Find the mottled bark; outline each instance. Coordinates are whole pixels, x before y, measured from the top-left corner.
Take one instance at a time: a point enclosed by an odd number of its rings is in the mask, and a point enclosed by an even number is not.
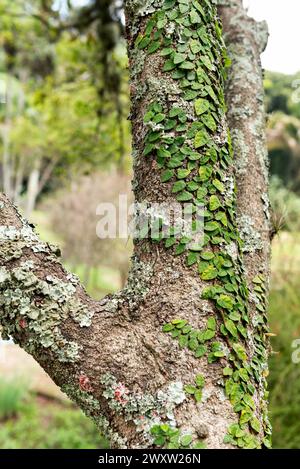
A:
[[[266,140],[266,115],[264,101],[263,73],[260,56],[267,46],[268,36],[268,27],[266,22],[257,22],[246,14],[242,0],[219,0],[219,14],[222,20],[224,37],[229,56],[232,62],[228,74],[225,90],[226,101],[228,110],[227,114],[235,156],[235,165],[237,188],[237,214],[240,233],[243,240],[244,261],[245,273],[250,294],[250,300],[249,309],[254,322],[258,315],[257,304],[264,312],[264,320],[267,324],[266,315],[270,276],[270,263],[272,230],[269,206],[269,164]],[[265,367],[264,378],[268,375],[267,355],[264,356]],[[262,386],[261,393],[264,393],[265,384],[262,379]],[[254,347],[253,354],[257,353]],[[266,331],[267,336],[272,335]]]
[[[5,196],[1,196],[1,268],[0,273],[1,307],[0,319],[5,337],[9,335],[34,356],[59,386],[110,436],[113,447],[191,447],[205,445],[209,448],[228,448],[233,446],[255,448],[267,445],[268,423],[263,411],[265,399],[261,392],[264,363],[266,327],[260,311],[257,325],[253,322],[245,276],[241,243],[237,226],[234,168],[224,104],[223,84],[225,52],[215,8],[209,0],[187,2],[174,0],[126,0],[126,25],[131,75],[132,120],[133,128],[134,190],[137,202],[191,204],[193,211],[200,205],[205,204],[204,245],[196,245],[186,236],[170,236],[164,242],[152,235],[135,242],[133,261],[127,284],[124,290],[99,302],[90,299],[77,280],[65,271],[52,247],[42,243]]]
[[[267,46],[268,30],[266,22],[258,23],[247,15],[241,0],[228,2],[230,6],[226,6],[225,0],[219,0],[224,6],[219,8],[219,13],[222,20],[224,37],[231,63],[226,82],[225,94],[226,98],[228,122],[230,128],[235,157],[237,190],[238,190],[237,202],[239,225],[244,243],[244,261],[249,281],[261,273],[269,280],[270,250],[270,233],[271,235],[268,189],[268,172],[269,168],[266,139],[266,115],[264,103],[264,96],[263,75],[260,56]]]

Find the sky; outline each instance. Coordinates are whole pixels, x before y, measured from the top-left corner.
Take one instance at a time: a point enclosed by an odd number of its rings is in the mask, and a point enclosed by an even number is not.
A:
[[[249,8],[249,15],[258,20],[266,20],[268,24],[270,33],[269,42],[266,50],[262,56],[263,67],[268,70],[280,72],[288,74],[292,74],[300,70],[300,55],[298,49],[300,42],[300,0],[244,0],[244,5]]]

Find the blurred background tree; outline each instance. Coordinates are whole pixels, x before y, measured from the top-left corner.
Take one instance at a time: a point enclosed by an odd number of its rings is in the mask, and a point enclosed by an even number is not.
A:
[[[124,284],[132,245],[126,240],[101,240],[96,237],[96,206],[101,202],[117,202],[119,193],[130,193],[130,145],[128,71],[123,26],[122,1],[116,0],[0,0],[0,185],[36,225],[44,239],[59,244],[65,262],[81,277],[90,293],[98,297],[118,289]],[[278,335],[272,340],[275,353],[270,360],[270,386],[271,416],[274,427],[274,447],[300,448],[299,414],[300,410],[300,367],[291,362],[291,342],[300,336],[300,283],[299,279],[300,245],[300,73],[290,76],[272,72],[265,73],[266,104],[269,116],[268,131],[274,232],[281,230],[273,243],[272,286],[270,305],[271,328]],[[11,344],[3,345],[12,361],[0,359],[0,448],[24,447],[91,448],[105,445],[91,424],[55,390],[39,369],[28,366],[24,380],[7,379],[21,372],[28,359]]]

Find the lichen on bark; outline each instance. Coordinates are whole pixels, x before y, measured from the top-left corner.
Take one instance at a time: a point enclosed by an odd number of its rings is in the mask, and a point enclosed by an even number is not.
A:
[[[252,277],[246,272],[236,214],[236,185],[232,147],[225,112],[224,92],[225,66],[229,64],[215,7],[210,0],[180,0],[148,1],[126,0],[126,27],[131,76],[133,147],[135,179],[133,184],[136,200],[146,204],[191,204],[193,212],[204,205],[204,246],[193,242],[187,235],[177,237],[174,232],[167,240],[158,236],[135,240],[133,264],[127,288],[96,303],[60,264],[55,249],[40,242],[5,196],[1,196],[3,207],[0,216],[4,237],[1,250],[2,303],[0,321],[6,332],[33,354],[59,386],[110,436],[113,447],[202,447],[204,438],[207,448],[228,448],[233,446],[255,448],[268,444],[269,428],[265,408],[264,382],[267,328],[265,314],[265,279],[262,273]],[[12,309],[11,299],[17,286],[23,297],[14,298],[16,309]],[[42,336],[50,331],[50,341],[45,343]],[[23,306],[30,308],[23,323]],[[255,125],[254,132],[257,137],[260,127]],[[147,424],[140,432],[142,419]],[[76,351],[69,357],[69,347]],[[252,315],[251,303],[256,308]]]

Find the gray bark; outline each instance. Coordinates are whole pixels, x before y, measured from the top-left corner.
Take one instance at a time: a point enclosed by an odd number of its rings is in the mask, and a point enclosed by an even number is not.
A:
[[[64,270],[53,247],[41,242],[5,196],[1,196],[1,268],[0,272],[1,306],[0,320],[4,336],[11,336],[40,363],[54,380],[110,437],[113,447],[191,447],[204,443],[208,448],[261,447],[268,444],[268,424],[264,409],[266,398],[261,392],[266,350],[265,329],[260,310],[253,319],[244,271],[244,262],[237,223],[234,167],[223,100],[223,44],[214,8],[210,0],[194,1],[178,10],[172,2],[163,10],[161,0],[126,0],[126,26],[131,75],[132,123],[133,127],[134,189],[137,202],[170,203],[187,200],[195,207],[200,202],[206,205],[205,248],[192,247],[183,239],[168,239],[167,245],[150,238],[136,241],[129,279],[124,290],[99,302],[93,301],[75,278]],[[174,71],[185,79],[178,81]],[[162,31],[153,37],[156,30]]]

